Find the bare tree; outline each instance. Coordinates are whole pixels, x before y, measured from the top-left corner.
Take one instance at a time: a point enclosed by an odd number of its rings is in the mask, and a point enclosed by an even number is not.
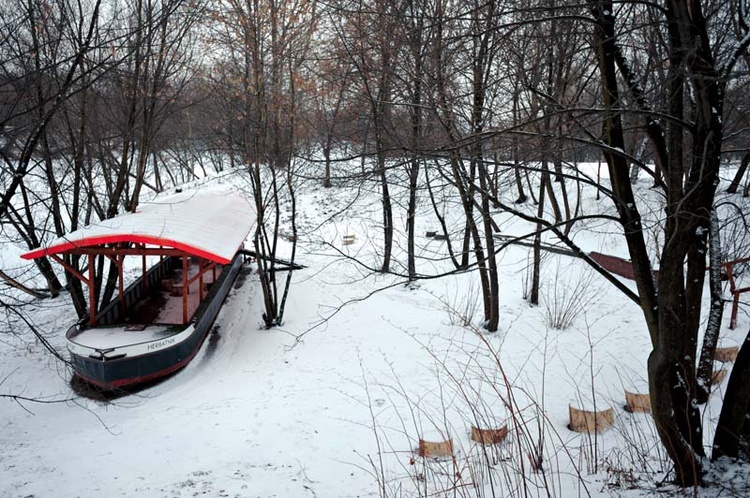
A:
[[[399,52],[403,49],[404,38],[396,36],[399,20],[403,15],[405,5],[387,0],[356,0],[341,11],[344,15],[337,29],[340,41],[353,66],[364,97],[368,104],[374,137],[376,162],[374,172],[379,181],[382,203],[383,235],[383,251],[381,272],[389,272],[391,268],[394,232],[394,220],[387,163],[387,157],[393,145],[392,129],[394,73]]]
[[[675,467],[677,483],[684,486],[701,483],[704,454],[702,422],[696,401],[696,353],[711,215],[719,173],[723,130],[724,89],[738,58],[747,48],[747,36],[728,48],[713,40],[710,33],[723,18],[720,10],[707,17],[703,5],[698,1],[679,2],[667,1],[662,5],[645,5],[667,28],[664,52],[668,65],[663,114],[668,120],[646,113],[644,125],[663,167],[663,187],[667,200],[664,213],[665,231],[657,293],[649,256],[643,236],[640,214],[630,181],[621,114],[624,110],[623,89],[635,97],[643,108],[646,100],[618,41],[617,10],[611,2],[590,1],[595,25],[595,46],[599,64],[603,104],[603,152],[609,168],[615,202],[634,268],[641,306],[653,344],[648,366],[652,410],[658,433]],[[733,372],[714,441],[713,458],[723,455],[736,457],[750,397],[750,389],[740,387],[745,370],[739,369]],[[748,355],[750,340],[741,349]],[[618,68],[625,82],[618,81]],[[657,29],[652,23],[647,29]]]
[[[0,6],[0,14],[7,34],[0,45],[2,53],[3,114],[0,118],[0,131],[12,133],[13,148],[2,153],[3,168],[9,179],[0,198],[0,221],[9,220],[30,248],[38,246],[42,238],[31,211],[29,192],[25,184],[27,177],[39,163],[36,159],[41,151],[43,168],[51,189],[53,223],[57,232],[61,232],[59,201],[51,160],[51,147],[49,130],[53,120],[78,88],[78,79],[87,55],[96,45],[96,29],[99,24],[100,0],[89,6],[78,4],[76,8],[63,1],[44,4],[29,0],[19,10],[15,4],[7,3]],[[40,258],[36,263],[54,295],[62,287],[47,258]],[[21,196],[20,209],[14,203],[20,190]]]
[[[285,198],[290,204],[291,239],[292,244],[290,261],[293,265],[296,249],[296,206],[294,194],[295,163],[293,159],[298,129],[300,86],[303,64],[309,53],[313,30],[317,16],[317,2],[304,0],[294,2],[230,0],[219,5],[212,18],[220,23],[217,30],[218,39],[229,50],[228,57],[232,64],[220,59],[214,63],[227,74],[229,85],[219,87],[228,102],[235,107],[238,118],[234,121],[239,133],[232,134],[230,155],[239,155],[239,161],[247,167],[256,211],[256,227],[254,243],[264,300],[264,323],[269,327],[282,323],[286,300],[291,284],[291,266],[278,264],[279,237],[283,214],[281,206]],[[284,286],[280,287],[276,277],[287,270]]]

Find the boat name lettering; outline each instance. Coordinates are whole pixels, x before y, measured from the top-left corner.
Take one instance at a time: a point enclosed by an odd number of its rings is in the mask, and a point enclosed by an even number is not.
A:
[[[167,339],[154,343],[148,345],[148,351],[152,350],[159,349],[165,346],[172,344],[176,342],[176,338],[169,338],[171,339]]]

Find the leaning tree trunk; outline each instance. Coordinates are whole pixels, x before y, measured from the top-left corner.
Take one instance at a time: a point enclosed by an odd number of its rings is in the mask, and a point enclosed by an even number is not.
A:
[[[750,375],[750,331],[749,331],[737,356],[733,370],[728,382],[726,393],[724,399],[724,406],[720,415],[714,439],[714,450],[712,454],[712,460],[716,460],[721,457],[740,458],[750,463],[750,442],[748,430],[750,417],[750,382],[746,382]]]
[[[715,208],[711,211],[709,248],[710,260],[709,271],[710,285],[710,305],[704,338],[697,370],[697,387],[696,396],[698,403],[703,404],[707,402],[711,391],[711,380],[713,373],[714,358],[719,336],[724,306],[724,301],[722,297],[721,264],[721,247],[717,213]]]
[[[727,193],[734,194],[739,187],[743,177],[747,169],[750,164],[750,152],[747,152],[743,157],[739,168],[729,186],[726,190]]]

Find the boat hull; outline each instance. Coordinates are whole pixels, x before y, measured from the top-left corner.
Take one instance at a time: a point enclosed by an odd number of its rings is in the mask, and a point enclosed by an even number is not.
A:
[[[184,326],[171,327],[173,333],[165,337],[133,344],[116,345],[104,348],[89,347],[76,342],[75,337],[81,330],[80,325],[75,326],[67,333],[70,356],[75,374],[84,381],[100,388],[110,390],[137,385],[168,375],[186,366],[198,352],[214,321],[242,266],[242,257],[238,254],[223,270],[202,301],[188,324]],[[133,288],[140,287],[137,281]]]

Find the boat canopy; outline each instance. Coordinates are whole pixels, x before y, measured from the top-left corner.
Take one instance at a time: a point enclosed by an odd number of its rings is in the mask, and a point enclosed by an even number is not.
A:
[[[140,204],[135,211],[97,222],[53,240],[46,246],[24,253],[21,257],[28,260],[107,244],[130,243],[172,248],[221,264],[229,263],[237,252],[255,224],[255,210],[245,196],[227,193],[185,191],[167,195],[159,195],[154,200]]]

